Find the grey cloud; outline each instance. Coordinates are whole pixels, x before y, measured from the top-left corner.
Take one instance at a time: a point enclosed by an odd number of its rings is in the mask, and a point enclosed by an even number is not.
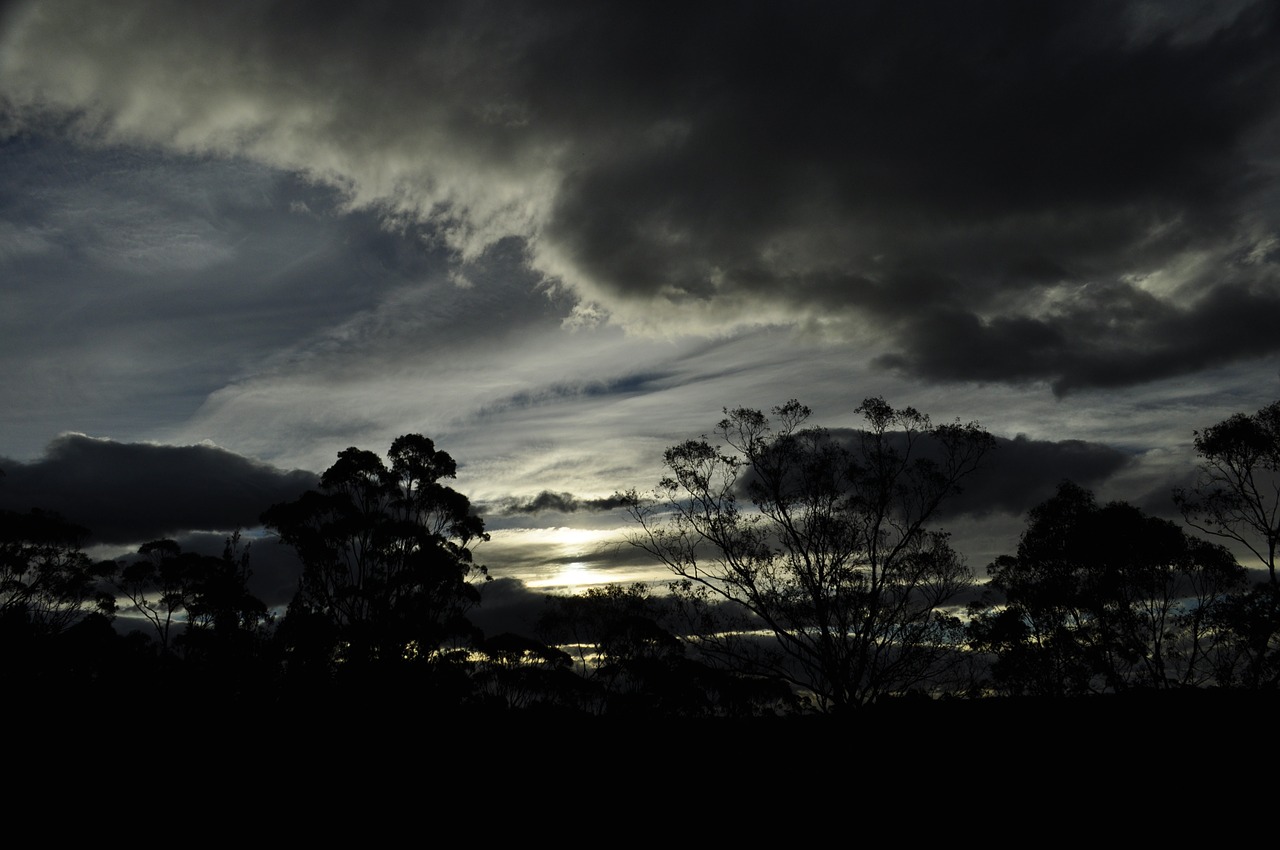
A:
[[[524,515],[537,515],[549,513],[604,512],[618,511],[627,503],[622,496],[583,499],[567,492],[554,492],[545,489],[532,497],[510,497],[490,502],[486,507],[486,511],[491,511],[501,516]]]
[[[480,586],[481,604],[468,613],[468,618],[488,636],[510,632],[527,636],[535,636],[537,632],[537,622],[547,610],[547,595],[528,588],[523,582],[513,578],[497,578]]]
[[[1019,515],[1053,495],[1062,479],[1070,479],[1085,487],[1096,487],[1131,465],[1133,457],[1118,449],[1104,444],[1077,440],[1035,440],[1019,435],[1012,438],[996,436],[994,449],[986,455],[978,468],[961,482],[961,493],[944,502],[940,514],[943,518],[965,517],[975,519],[994,514]],[[835,439],[853,445],[856,439],[851,429],[828,429]],[[916,457],[928,457],[937,448],[927,440],[923,440],[915,446]]]
[[[998,438],[996,448],[985,460],[981,468],[962,483],[962,493],[944,505],[944,517],[980,517],[994,513],[1021,515],[1031,508],[1053,495],[1060,481],[1069,479],[1087,488],[1097,487],[1130,465],[1133,457],[1110,446],[1077,440],[1045,441],[1018,436],[1014,438]]]
[[[284,471],[219,448],[208,446],[170,446],[121,443],[65,434],[50,443],[43,458],[26,464],[0,458],[0,509],[24,511],[34,507],[55,511],[89,529],[94,543],[138,543],[197,530],[230,531],[258,526],[260,514],[274,503],[294,499],[319,482],[315,474],[299,470]]]
[[[0,87],[12,125],[47,130],[50,114],[71,116],[81,137],[247,157],[334,184],[350,207],[372,207],[391,224],[423,224],[456,256],[471,260],[502,238],[519,239],[536,274],[554,277],[625,325],[719,330],[738,323],[818,320],[852,335],[870,324],[890,337],[882,365],[938,380],[1050,381],[1059,390],[1132,384],[1278,350],[1274,334],[1241,341],[1229,328],[1242,317],[1274,318],[1275,255],[1181,288],[1140,288],[1132,279],[1170,270],[1194,254],[1230,258],[1233,247],[1276,230],[1273,161],[1280,77],[1280,11],[1270,2],[1203,7],[1085,0],[967,4],[922,0],[890,4],[609,5],[570,2],[536,6],[254,3],[141,4],[134,16],[97,4],[19,7],[9,15]],[[1115,326],[1095,319],[1112,308],[1123,311]]]
[[[421,225],[405,222],[392,230],[372,211],[342,211],[338,191],[242,160],[171,156],[121,149],[82,150],[62,142],[21,137],[0,142],[0,182],[14,189],[0,197],[0,275],[6,283],[5,310],[0,312],[0,391],[9,402],[8,451],[23,457],[37,456],[52,433],[69,430],[131,438],[159,436],[194,413],[212,392],[238,381],[306,362],[313,369],[335,368],[329,357],[358,351],[385,368],[430,345],[464,361],[463,351],[501,346],[508,335],[534,328],[557,329],[569,306],[538,291],[519,238],[500,240],[468,262],[459,262]],[[455,285],[450,269],[471,285]]]
[[[666,287],[693,299],[710,295],[706,266],[723,268],[734,281],[759,276],[785,295],[806,296],[804,279],[787,276],[853,265],[867,271],[906,269],[921,261],[949,271],[958,259],[977,279],[960,282],[981,292],[984,277],[1014,273],[1004,241],[1048,240],[1043,252],[1074,256],[1091,249],[1114,266],[1129,261],[1116,252],[1137,251],[1152,222],[1194,213],[1184,232],[1227,221],[1254,171],[1239,155],[1240,138],[1274,115],[1275,27],[1262,5],[1210,40],[1175,46],[1162,37],[1138,45],[1129,40],[1124,4],[985,4],[977,8],[930,2],[875,7],[781,8],[764,6],[725,29],[714,12],[682,22],[681,32],[706,50],[676,54],[675,63],[696,85],[655,74],[658,93],[629,114],[639,140],[643,122],[682,117],[689,128],[677,146],[632,148],[574,176],[558,204],[556,224],[594,272],[622,292],[652,293]],[[846,231],[842,243],[792,261],[768,259],[775,242],[813,226]],[[622,74],[605,31],[582,41],[598,45],[587,77],[603,88]],[[653,18],[624,25],[664,44]],[[633,75],[651,70],[640,57]]]
[[[1275,275],[1268,275],[1255,286],[1224,284],[1211,289],[1191,307],[1177,308],[1128,284],[1082,291],[1079,301],[1067,309],[1044,317],[999,317],[986,321],[964,310],[938,311],[914,319],[899,337],[905,351],[879,357],[880,364],[936,379],[1021,381],[1047,378],[1058,395],[1089,387],[1122,387],[1275,353],[1278,344],[1271,330],[1280,320],[1280,292]]]

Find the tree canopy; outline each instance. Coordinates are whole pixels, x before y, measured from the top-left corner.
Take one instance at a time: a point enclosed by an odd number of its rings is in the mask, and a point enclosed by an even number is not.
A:
[[[631,513],[642,530],[632,541],[667,565],[680,580],[673,586],[704,624],[699,649],[745,671],[776,676],[813,695],[822,708],[841,709],[866,704],[880,696],[931,685],[957,661],[959,623],[945,607],[971,586],[973,577],[944,534],[928,527],[939,507],[979,465],[995,441],[977,424],[934,425],[914,408],[894,409],[881,398],[867,398],[859,408],[867,423],[846,440],[806,423],[811,411],[794,400],[773,409],[773,418],[752,409],[727,410],[716,430],[720,443],[690,439],[667,450],[664,459],[669,473],[649,500],[631,495]],[[736,619],[713,615],[737,610],[745,615]],[[774,637],[765,643],[755,636],[761,629]]]
[[[389,466],[373,452],[348,447],[322,476],[318,490],[309,491],[295,501],[276,505],[262,515],[263,522],[297,551],[304,567],[299,589],[286,617],[291,635],[304,635],[314,651],[322,644],[325,660],[355,664],[395,661],[428,656],[451,637],[470,633],[464,612],[479,600],[472,579],[487,578],[487,568],[474,563],[471,546],[488,538],[481,519],[472,513],[469,499],[441,482],[456,475],[456,462],[426,437],[411,433],[397,438],[389,448]]]
[[[38,633],[53,634],[63,631],[81,619],[90,607],[106,612],[114,611],[114,598],[99,585],[105,573],[80,548],[89,531],[56,514],[37,509],[26,513],[0,511],[0,620],[12,626],[20,625]]]
[[[1277,585],[1276,554],[1280,539],[1280,400],[1252,414],[1238,413],[1196,434],[1193,442],[1199,458],[1198,480],[1192,489],[1179,488],[1175,492],[1175,499],[1189,525],[1203,532],[1241,543],[1267,568],[1270,584]]]
[[[1053,497],[1033,509],[1015,555],[1000,556],[989,568],[992,586],[1004,594],[1003,604],[975,620],[971,626],[974,644],[997,654],[991,675],[1002,692],[1060,696],[1143,687],[1156,688],[1212,682],[1225,637],[1215,626],[1215,614],[1225,598],[1245,585],[1244,572],[1227,549],[1186,535],[1182,528],[1120,501],[1098,506],[1092,493],[1067,480]]]

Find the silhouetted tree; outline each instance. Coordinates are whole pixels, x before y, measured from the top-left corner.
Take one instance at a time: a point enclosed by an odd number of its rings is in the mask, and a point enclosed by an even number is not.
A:
[[[183,656],[189,678],[196,687],[203,689],[202,699],[266,698],[270,693],[276,671],[276,659],[273,654],[272,631],[274,620],[265,603],[250,591],[250,546],[242,545],[238,531],[226,539],[222,557],[193,556],[186,572],[185,605],[185,627],[175,641]]]
[[[186,587],[183,595],[186,612],[186,628],[181,639],[189,653],[199,647],[208,647],[207,651],[228,652],[232,644],[263,637],[272,619],[265,603],[251,592],[249,584],[252,573],[250,566],[250,546],[242,544],[240,532],[236,531],[226,539],[221,558],[202,556],[186,573]]]
[[[1209,613],[1208,622],[1218,639],[1215,645],[1214,670],[1218,682],[1224,686],[1258,690],[1280,688],[1280,602],[1277,598],[1277,587],[1267,582],[1262,582],[1242,593],[1235,594],[1225,599]]]
[[[547,598],[548,609],[539,620],[539,633],[550,642],[568,648],[575,657],[578,672],[598,688],[602,709],[610,702],[617,704],[626,699],[634,702],[651,690],[658,670],[683,658],[684,650],[679,640],[657,623],[652,599],[645,584],[614,585],[590,589],[579,595]]]
[[[80,549],[89,532],[53,513],[33,509],[27,514],[0,510],[0,619],[11,625],[22,624],[40,635],[56,634],[68,628],[93,610],[108,614],[114,612],[113,597],[103,589],[102,582],[111,567],[95,563]]]
[[[30,722],[38,712],[62,700],[79,699],[97,671],[86,669],[82,637],[103,624],[107,636],[113,636],[109,622],[113,612],[113,597],[101,587],[109,568],[92,562],[80,547],[88,531],[53,514],[34,509],[27,514],[0,510],[0,677],[12,718]]]
[[[116,592],[129,601],[129,607],[151,625],[161,654],[171,664],[177,655],[200,670],[187,670],[192,678],[216,679],[205,684],[226,687],[263,663],[271,619],[265,603],[252,594],[248,585],[250,576],[248,548],[241,545],[239,531],[226,540],[222,558],[184,551],[173,539],[154,540],[140,546],[137,558],[119,563],[110,578]]]
[[[728,448],[700,438],[669,448],[663,457],[669,472],[650,501],[631,493],[631,513],[642,529],[632,542],[664,562],[681,580],[672,585],[702,628],[699,647],[746,672],[777,677],[815,695],[821,708],[838,709],[866,704],[880,696],[933,685],[956,662],[962,632],[959,621],[944,608],[972,585],[972,575],[943,534],[927,528],[938,509],[995,445],[992,437],[975,424],[932,425],[928,417],[911,408],[894,409],[881,398],[869,398],[858,409],[868,424],[847,441],[836,440],[825,429],[805,426],[811,411],[794,400],[773,410],[774,422],[756,409],[726,410],[716,434]],[[757,639],[761,629],[773,635],[772,642]],[[745,615],[734,621],[723,614],[737,610]]]
[[[1219,664],[1220,679],[1225,683],[1253,688],[1280,686],[1280,584],[1277,579],[1276,549],[1280,541],[1280,400],[1250,414],[1238,413],[1196,434],[1194,443],[1199,459],[1199,477],[1193,489],[1175,489],[1174,498],[1190,527],[1243,545],[1268,570],[1266,583],[1238,596],[1219,610],[1216,625],[1228,637]]]
[[[193,566],[193,558],[183,553],[179,544],[169,538],[144,543],[138,551],[139,558],[121,563],[112,580],[116,590],[129,601],[131,608],[151,625],[163,654],[172,651],[174,638],[181,625],[180,617],[188,602],[190,576]]]
[[[450,638],[469,638],[473,631],[464,613],[480,599],[471,579],[487,576],[487,569],[472,562],[471,544],[489,538],[466,497],[439,482],[456,476],[455,460],[421,435],[403,435],[391,443],[388,466],[373,452],[350,448],[340,453],[337,462],[322,475],[318,491],[309,491],[294,502],[275,505],[262,516],[263,522],[297,551],[305,570],[281,631],[291,663],[312,669],[336,663],[355,666],[408,660],[441,661],[438,651]]]
[[[1006,606],[986,613],[971,623],[971,643],[996,654],[993,674],[998,687],[1006,692],[1056,696],[1120,690],[1135,686],[1158,688],[1206,683],[1211,677],[1220,634],[1213,621],[1215,609],[1244,584],[1244,571],[1226,549],[1188,536],[1175,524],[1146,514],[1125,502],[1114,502],[1099,508],[1090,492],[1068,481],[1061,484],[1055,496],[1033,509],[1015,555],[1000,557],[989,568],[992,585],[1004,593]]]
[[[1276,552],[1280,537],[1280,404],[1279,400],[1251,415],[1240,413],[1195,434],[1194,445],[1199,458],[1199,480],[1191,490],[1179,488],[1174,497],[1189,525],[1203,532],[1240,543],[1256,556],[1268,571],[1270,584],[1277,585]]]
[[[480,695],[501,709],[576,708],[585,683],[571,671],[573,659],[562,650],[534,639],[510,633],[504,633],[484,640],[472,653],[475,669],[472,675]]]
[[[696,716],[742,716],[766,713],[792,702],[789,690],[770,679],[744,674],[705,663],[715,659],[696,652],[697,641],[685,641],[671,630],[676,609],[669,598],[655,596],[644,583],[627,585],[615,584],[590,589],[579,595],[548,597],[547,610],[539,621],[539,633],[548,641],[570,650],[576,658],[576,668],[591,687],[578,690],[577,696],[591,698],[579,706],[600,713]]]

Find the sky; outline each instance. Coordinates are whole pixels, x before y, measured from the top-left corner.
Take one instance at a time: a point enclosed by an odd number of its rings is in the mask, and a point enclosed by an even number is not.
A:
[[[662,579],[663,572],[622,540],[632,529],[612,494],[657,484],[664,447],[711,431],[725,408],[770,408],[797,397],[829,428],[858,427],[857,406],[870,395],[950,421],[980,421],[1002,444],[946,523],[975,571],[1015,546],[1027,512],[1066,479],[1164,516],[1176,516],[1169,493],[1194,477],[1193,431],[1280,398],[1280,8],[1272,2],[998,2],[690,3],[98,2],[63,0],[0,5],[0,508],[57,510],[92,530],[97,553],[125,552],[164,535],[206,548],[307,487],[348,445],[384,452],[398,434],[425,433],[460,464],[455,487],[470,497],[494,535],[476,554],[501,579],[486,589],[491,610],[536,591],[563,592],[598,582]],[[287,600],[289,559],[266,539],[253,548],[257,580]]]

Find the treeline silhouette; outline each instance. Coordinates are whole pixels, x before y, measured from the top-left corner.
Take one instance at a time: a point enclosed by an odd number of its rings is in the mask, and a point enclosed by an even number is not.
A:
[[[1088,491],[1068,481],[1031,513],[1016,551],[989,565],[989,583],[979,583],[931,521],[995,446],[976,424],[935,426],[921,413],[868,398],[865,428],[837,435],[806,424],[810,411],[793,401],[767,415],[746,408],[727,412],[717,436],[678,444],[665,454],[669,474],[652,494],[625,493],[637,530],[632,541],[669,566],[676,578],[669,588],[616,584],[574,596],[548,597],[536,634],[483,634],[467,616],[481,601],[488,570],[473,560],[472,545],[488,536],[467,498],[444,483],[455,476],[454,459],[420,434],[399,437],[386,457],[351,447],[323,475],[317,489],[265,511],[261,521],[297,552],[303,571],[295,597],[280,617],[249,590],[253,558],[237,531],[219,557],[184,552],[172,539],[148,542],[132,558],[95,563],[82,549],[89,531],[45,510],[0,513],[0,681],[32,711],[71,704],[136,709],[163,701],[215,713],[223,709],[414,706],[416,711],[501,716],[727,719],[877,712],[995,711],[1106,696],[1185,703],[1208,694],[1272,694],[1280,685],[1280,595],[1275,572],[1280,454],[1280,402],[1251,415],[1240,414],[1195,436],[1201,476],[1196,487],[1175,495],[1190,527],[1250,547],[1269,572],[1255,583],[1229,550],[1121,501],[1100,506]],[[125,613],[140,629],[120,629]]]

